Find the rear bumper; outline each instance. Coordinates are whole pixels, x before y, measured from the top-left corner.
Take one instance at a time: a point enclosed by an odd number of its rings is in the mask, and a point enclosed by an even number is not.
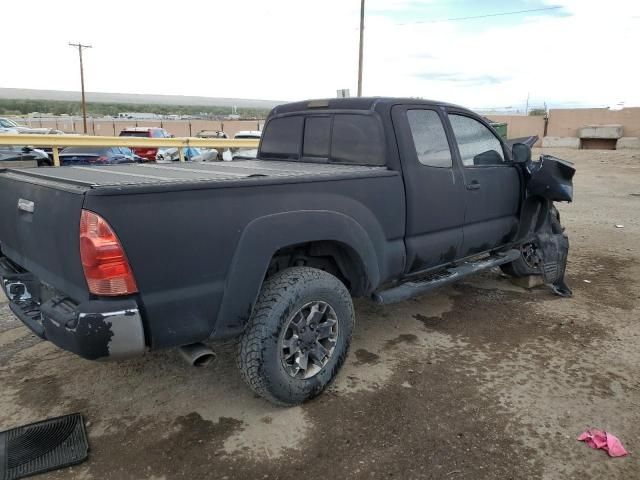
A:
[[[13,313],[40,338],[50,341],[61,348],[87,359],[98,360],[122,359],[142,355],[146,349],[143,324],[138,305],[134,299],[89,300],[80,304],[75,303],[65,296],[57,294],[41,302],[41,285],[31,273],[18,271],[6,258],[0,256],[0,282],[9,300],[9,305]]]
[[[133,152],[137,155],[141,157],[146,161],[155,161],[157,156],[158,150],[157,148],[153,149],[154,148],[132,148]]]

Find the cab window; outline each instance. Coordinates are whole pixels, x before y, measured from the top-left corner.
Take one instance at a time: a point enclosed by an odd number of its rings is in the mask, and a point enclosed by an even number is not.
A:
[[[465,167],[479,166],[486,166],[505,165],[505,160],[501,142],[496,137],[487,127],[480,122],[470,117],[456,114],[449,114],[449,118],[454,135],[456,139],[462,162]]]
[[[328,159],[330,154],[331,128],[331,117],[327,116],[323,117],[315,116],[306,117],[303,144],[303,157],[321,159]]]
[[[331,153],[331,162],[376,166],[385,164],[385,153],[383,140],[378,121],[374,116],[351,114],[336,114],[334,120]]]
[[[432,167],[449,168],[452,166],[452,159],[450,150],[445,131],[441,120],[437,112],[433,110],[412,109],[407,111],[407,117],[413,139],[417,157],[419,162],[423,165]]]
[[[299,148],[302,135],[303,121],[303,116],[290,116],[272,119],[267,124],[263,136],[260,153],[260,158],[281,159],[292,159],[297,160],[299,157]]]

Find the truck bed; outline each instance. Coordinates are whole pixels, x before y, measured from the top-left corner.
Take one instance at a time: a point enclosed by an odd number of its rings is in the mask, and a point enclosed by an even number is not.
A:
[[[134,190],[150,190],[183,188],[224,186],[241,181],[245,186],[248,179],[282,183],[305,181],[336,179],[343,179],[366,176],[396,175],[384,167],[277,161],[248,160],[229,162],[111,165],[101,166],[74,166],[58,168],[44,168],[29,170],[8,169],[0,172],[2,176],[27,182],[83,192],[90,190],[98,190],[122,193],[130,193]]]
[[[241,318],[245,318],[273,254],[284,245],[305,243],[308,234],[321,230],[328,240],[358,245],[374,267],[376,284],[398,274],[404,259],[404,191],[400,173],[383,167],[251,160],[236,162],[150,164],[0,170],[0,248],[3,255],[36,277],[51,291],[59,292],[78,305],[91,300],[80,259],[79,225],[83,208],[102,216],[116,232],[134,272],[139,292],[135,297],[153,323],[146,325],[147,343],[154,348],[192,343],[210,335],[225,336],[235,334],[242,328]],[[225,319],[223,324],[216,323],[217,317]]]

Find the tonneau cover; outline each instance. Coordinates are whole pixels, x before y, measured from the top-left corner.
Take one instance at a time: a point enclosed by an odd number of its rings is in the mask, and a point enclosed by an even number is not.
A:
[[[248,160],[250,161],[219,162],[131,164],[121,165],[89,166],[74,166],[55,168],[43,168],[28,170],[8,170],[1,174],[36,183],[64,184],[77,188],[97,189],[105,187],[143,186],[211,182],[215,183],[233,181],[249,178],[282,179],[313,176],[356,176],[368,173],[379,173],[390,172],[384,167],[370,167],[366,166],[280,161]]]

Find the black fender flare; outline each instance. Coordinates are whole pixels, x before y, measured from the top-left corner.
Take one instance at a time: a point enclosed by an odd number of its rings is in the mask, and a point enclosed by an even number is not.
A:
[[[369,284],[376,287],[380,281],[380,272],[377,255],[372,240],[361,224],[351,217],[337,212],[318,210],[303,210],[278,213],[257,218],[249,223],[240,236],[226,279],[223,297],[212,336],[219,338],[229,337],[241,333],[252,312],[272,257],[281,248],[314,241],[335,241],[350,247],[358,256]]]

